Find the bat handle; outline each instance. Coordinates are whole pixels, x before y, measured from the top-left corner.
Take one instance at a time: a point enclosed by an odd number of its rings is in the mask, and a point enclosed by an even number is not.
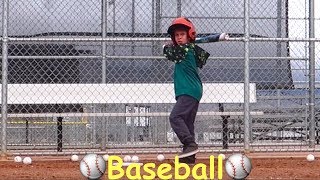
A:
[[[230,37],[229,36],[227,33],[221,33],[219,37],[219,41],[222,41],[229,40]]]

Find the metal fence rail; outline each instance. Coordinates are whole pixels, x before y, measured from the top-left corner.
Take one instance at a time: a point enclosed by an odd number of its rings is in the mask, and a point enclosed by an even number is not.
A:
[[[175,17],[186,16],[194,23],[199,37],[214,33],[228,32],[231,40],[224,42],[198,44],[211,54],[206,66],[200,70],[201,79],[205,83],[229,85],[233,83],[243,84],[243,88],[216,89],[206,93],[215,96],[217,100],[203,99],[200,105],[196,123],[196,137],[202,151],[294,151],[319,150],[319,103],[320,91],[319,87],[320,75],[319,71],[320,39],[319,32],[320,16],[314,12],[318,5],[314,0],[305,1],[295,0],[239,0],[209,1],[154,0],[150,1],[142,0],[105,0],[37,1],[33,0],[17,1],[4,0],[0,5],[0,33],[2,67],[1,74],[1,153],[26,154],[70,154],[74,152],[83,153],[90,151],[101,153],[107,151],[117,153],[132,151],[139,151],[143,152],[160,151],[166,152],[179,151],[179,143],[168,122],[168,117],[175,102],[165,102],[175,92],[167,92],[159,87],[142,96],[144,89],[130,87],[124,91],[126,95],[118,95],[129,84],[159,84],[164,86],[172,82],[173,64],[165,59],[162,53],[162,45],[171,40],[165,31]],[[48,85],[44,92],[47,99],[40,100],[36,92],[25,88],[24,84],[39,85]],[[65,92],[59,94],[65,99],[56,103],[50,96],[56,89],[50,88],[52,84],[62,85]],[[78,85],[85,84],[91,87],[83,97],[75,96],[80,90],[69,84]],[[121,85],[115,89],[101,89],[106,84]],[[151,102],[154,96],[163,96],[162,103]],[[227,101],[237,95],[242,95],[242,101]],[[72,97],[76,97],[83,103],[76,103]],[[250,88],[250,83],[255,85],[254,93]],[[106,92],[110,92],[107,97],[99,97]],[[139,94],[140,101],[132,102]],[[95,103],[103,98],[106,103]],[[118,103],[109,103],[115,97]],[[16,89],[7,90],[13,85]]]

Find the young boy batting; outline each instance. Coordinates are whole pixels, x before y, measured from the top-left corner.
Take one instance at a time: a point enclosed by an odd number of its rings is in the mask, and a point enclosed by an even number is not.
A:
[[[174,20],[168,29],[168,34],[170,34],[172,40],[172,44],[165,45],[163,51],[164,54],[167,59],[175,63],[174,72],[174,87],[176,103],[172,110],[169,118],[171,126],[174,131],[183,145],[182,153],[179,156],[179,161],[183,163],[194,164],[196,159],[195,155],[198,151],[198,146],[195,140],[194,124],[196,115],[198,110],[199,103],[201,99],[203,90],[202,86],[202,82],[199,75],[198,69],[203,67],[210,54],[195,44],[196,36],[196,31],[192,22],[188,19],[184,17],[179,17]],[[217,41],[226,40],[229,36],[225,33],[217,34]]]

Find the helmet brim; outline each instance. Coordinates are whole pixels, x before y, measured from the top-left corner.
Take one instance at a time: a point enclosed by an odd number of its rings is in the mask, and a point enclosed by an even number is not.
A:
[[[167,33],[171,35],[173,35],[174,31],[177,29],[184,29],[188,31],[188,30],[191,28],[183,24],[173,24],[175,25],[171,25],[168,29]]]

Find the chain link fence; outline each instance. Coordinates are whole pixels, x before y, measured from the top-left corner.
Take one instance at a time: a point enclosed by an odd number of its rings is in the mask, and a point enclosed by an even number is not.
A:
[[[172,20],[180,16],[186,16],[194,23],[199,37],[215,33],[228,32],[231,40],[223,42],[198,44],[211,54],[206,66],[200,70],[201,79],[206,86],[196,121],[196,140],[203,151],[266,151],[318,149],[319,139],[319,74],[319,33],[320,15],[314,10],[320,6],[319,2],[294,0],[250,0],[189,1],[175,0],[103,0],[99,1],[87,0],[30,1],[4,0],[0,5],[2,13],[0,17],[2,73],[2,96],[1,147],[2,152],[51,154],[96,151],[128,152],[128,148],[148,152],[157,149],[162,152],[179,150],[179,141],[170,126],[169,115],[175,103],[172,85],[174,64],[166,60],[162,53],[162,45],[170,40],[166,32]]]

